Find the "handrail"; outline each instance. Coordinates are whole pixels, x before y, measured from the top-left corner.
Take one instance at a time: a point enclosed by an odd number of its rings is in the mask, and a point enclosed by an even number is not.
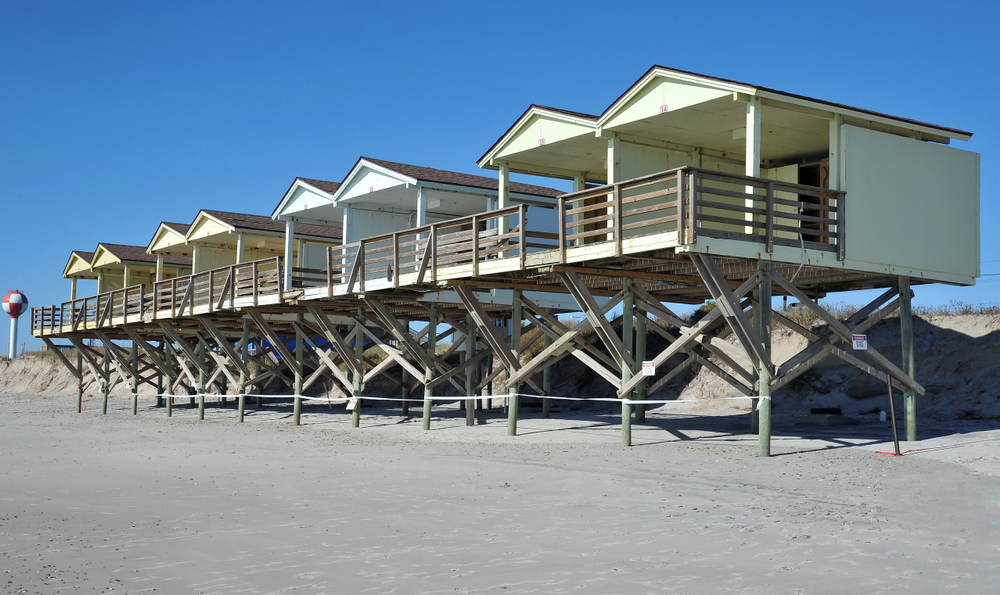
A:
[[[59,305],[32,308],[31,324],[32,333],[59,330],[68,325],[71,332],[75,331],[173,318],[179,315],[233,309],[238,299],[247,299],[257,306],[262,298],[275,297],[280,300],[282,292],[282,255],[248,263],[232,264],[199,273],[186,275],[154,283],[150,292],[144,283],[64,302]]]
[[[558,197],[559,221],[558,262],[566,263],[567,247],[612,242],[615,256],[621,256],[624,239],[674,230],[678,244],[694,244],[697,235],[764,243],[766,252],[771,253],[775,244],[835,252],[839,261],[845,259],[845,192],[817,187],[695,167],[684,166],[615,183],[565,194]],[[792,199],[777,194],[798,195]]]

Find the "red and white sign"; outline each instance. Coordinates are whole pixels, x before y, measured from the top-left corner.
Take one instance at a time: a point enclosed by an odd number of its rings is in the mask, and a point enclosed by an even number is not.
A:
[[[867,350],[868,348],[867,335],[863,334],[852,334],[853,346],[853,350]]]
[[[358,405],[358,403],[357,399],[350,399],[347,404],[347,410],[352,411],[356,409]]]
[[[28,300],[26,296],[17,289],[8,293],[3,299],[3,309],[11,318],[16,319],[28,309]]]
[[[642,376],[655,376],[655,361],[642,361]]]

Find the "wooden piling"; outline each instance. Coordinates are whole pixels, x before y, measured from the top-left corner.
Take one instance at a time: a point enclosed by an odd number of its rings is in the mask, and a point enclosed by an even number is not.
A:
[[[466,425],[471,426],[475,425],[475,415],[476,405],[474,397],[476,376],[474,372],[479,367],[474,363],[465,369],[466,376],[466,397],[470,397],[465,401]],[[471,314],[467,314],[466,319],[467,333],[465,339],[466,343],[465,356],[465,362],[471,362],[475,356],[476,350],[476,336],[477,330],[474,318]]]
[[[425,431],[430,429],[433,388],[429,386],[429,382],[433,379],[434,371],[433,367],[429,365],[425,365],[425,382],[422,426]],[[437,303],[431,302],[428,320],[429,327],[427,334],[427,353],[431,362],[435,357],[437,333],[436,329],[438,321],[438,308]]]
[[[132,414],[137,416],[138,402],[138,397],[139,377],[136,375],[132,375]],[[133,342],[131,349],[131,363],[133,371],[138,370],[139,366],[138,346]]]
[[[544,396],[542,400],[542,417],[546,419],[550,418],[551,414],[551,399],[547,398],[551,395],[552,390],[551,383],[551,371],[552,365],[545,367],[543,371],[543,390]],[[553,341],[548,334],[543,333],[543,349],[549,347]],[[552,308],[546,310],[549,314],[553,314]]]
[[[353,390],[353,395],[356,400],[356,404],[352,412],[352,427],[358,428],[360,424],[360,415],[362,404],[360,397],[362,391],[364,352],[364,329],[362,321],[363,312],[359,308],[358,315],[355,321],[354,355],[358,368],[354,373],[352,378]]]
[[[899,287],[900,303],[899,310],[901,337],[902,359],[902,371],[911,378],[915,378],[914,339],[912,315],[912,299],[909,277],[899,276]],[[904,397],[905,441],[917,441],[916,404],[916,392],[907,387],[904,391]]]
[[[163,405],[163,397],[161,396],[163,393],[163,375],[162,371],[158,371],[157,376],[157,380],[156,397],[155,406],[159,407]],[[163,356],[165,351],[164,343],[162,340],[159,345],[158,351],[161,357]]]
[[[631,289],[630,280],[626,277],[623,281],[626,292],[623,300],[622,341],[626,355],[631,355],[633,351],[633,337],[634,295]],[[622,402],[621,406],[622,426],[622,445],[629,448],[632,444],[631,436],[632,406],[628,401],[633,397],[631,391],[621,395]],[[623,384],[632,379],[632,371],[627,361],[621,360],[621,379]]]
[[[241,369],[239,378],[238,397],[238,423],[244,423],[245,411],[246,386],[247,378],[245,372]],[[240,346],[240,358],[244,364],[243,368],[247,368],[248,364],[248,348],[250,333],[249,319],[244,317],[242,321],[242,330]]]
[[[770,372],[766,362],[759,362],[758,369],[758,394],[760,398],[756,408],[758,412],[759,457],[770,457],[771,425],[771,381]],[[760,310],[759,324],[757,327],[759,339],[763,347],[765,356],[771,360],[772,316],[772,299],[771,262],[762,260],[758,264],[759,271],[763,274],[759,287],[759,307],[755,311]],[[755,316],[755,323],[759,319]]]
[[[102,414],[105,415],[107,414],[108,403],[110,390],[110,355],[108,346],[105,346],[103,363],[105,380],[102,386]]]
[[[410,374],[404,369],[402,372],[402,376],[403,386],[401,390],[402,395],[401,410],[401,415],[404,417],[409,417],[409,404],[410,392],[409,388],[410,382]],[[401,321],[405,333],[410,333],[410,326],[409,321],[405,319]]]
[[[641,372],[642,363],[646,357],[647,319],[645,312],[639,312],[636,317],[635,334],[635,358],[636,365]],[[644,425],[645,421],[646,406],[641,404],[635,406],[635,423]],[[635,389],[635,400],[645,400],[647,390],[646,385],[642,384]]]
[[[205,406],[206,375],[204,369],[204,364],[206,356],[205,344],[204,341],[199,341],[198,346],[197,356],[199,360],[198,387],[198,418],[200,421],[204,420]]]
[[[521,295],[521,290],[515,288],[512,292],[512,312],[510,346],[512,355],[515,362],[520,362],[521,346],[521,333],[523,318]],[[516,436],[518,415],[520,383],[508,387],[509,396],[508,401],[508,436]],[[508,370],[508,374],[513,375],[517,370],[511,366]]]
[[[167,397],[165,398],[167,415],[168,417],[172,417],[172,411],[174,398],[173,397],[176,382],[178,377],[176,375],[172,377],[168,377],[167,390]],[[173,356],[173,351],[169,344],[165,344],[165,363],[168,369],[173,370],[172,360]]]
[[[293,412],[293,425],[298,426],[301,422],[302,393],[303,379],[302,373],[303,347],[304,342],[296,330],[296,338],[295,343],[294,356],[298,371],[294,373],[294,389]],[[296,321],[300,328],[302,323],[302,314],[296,314]]]
[[[82,354],[78,348],[77,353],[77,368],[80,372],[80,378],[78,378],[77,393],[77,413],[82,413],[83,395],[83,361]]]

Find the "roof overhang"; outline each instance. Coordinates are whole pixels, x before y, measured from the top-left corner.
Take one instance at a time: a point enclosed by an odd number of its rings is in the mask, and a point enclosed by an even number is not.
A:
[[[70,256],[64,269],[63,278],[92,279],[97,279],[98,275],[93,269],[91,265],[91,261],[81,257],[76,251],[72,251]]]
[[[512,172],[553,178],[568,179],[591,172],[596,176],[604,177],[606,150],[606,141],[595,136],[597,117],[540,106],[532,105],[477,162],[479,168],[498,170],[501,163],[506,163]]]
[[[191,249],[186,243],[186,236],[162,222],[158,227],[147,247],[147,253],[155,255],[191,257]]]
[[[296,178],[271,215],[273,220],[291,220],[298,222],[340,227],[342,223],[342,210],[337,206],[334,195],[306,182],[300,178]]]

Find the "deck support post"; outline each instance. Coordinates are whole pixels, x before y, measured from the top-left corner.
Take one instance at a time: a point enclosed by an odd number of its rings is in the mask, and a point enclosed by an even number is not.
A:
[[[157,382],[155,406],[159,407],[163,406],[163,398],[162,396],[164,387],[163,384],[163,371],[159,370],[157,376]],[[162,358],[165,350],[163,341],[160,341],[156,350],[158,357]]]
[[[899,310],[901,337],[902,363],[901,368],[910,378],[914,378],[915,370],[914,343],[914,337],[912,315],[912,294],[910,286],[910,278],[905,276],[899,276],[899,291],[900,305]],[[908,386],[904,392],[905,441],[917,441],[916,401],[916,392]]]
[[[243,363],[240,373],[238,394],[238,422],[243,424],[245,415],[246,387],[248,367],[248,347],[250,335],[249,319],[243,317],[242,322],[242,329],[240,345],[240,358]]]
[[[401,377],[402,379],[402,386],[401,391],[402,395],[401,408],[401,415],[404,417],[409,417],[410,380],[408,372],[403,368]],[[400,321],[403,327],[403,332],[409,334],[410,330],[409,321],[404,319]]]
[[[106,415],[107,411],[110,389],[111,391],[110,372],[110,347],[105,346],[103,361],[104,376],[105,380],[102,386],[102,414]]]
[[[521,330],[523,318],[521,295],[521,290],[515,288],[512,292],[512,311],[511,324],[510,347],[513,360],[519,363],[521,350]],[[508,387],[508,436],[516,436],[518,415],[520,383],[516,383]],[[510,367],[508,372],[511,376],[517,371],[514,367]]]
[[[645,359],[646,355],[647,323],[646,313],[641,310],[637,312],[635,328],[635,353],[634,358],[637,370],[641,372],[642,368],[642,363]],[[645,418],[646,406],[641,404],[635,406],[635,423],[640,424],[645,424]],[[635,390],[635,400],[645,400],[647,391],[645,384],[639,384]]]
[[[356,401],[354,409],[352,411],[352,428],[358,428],[360,424],[360,415],[362,404],[360,397],[362,390],[364,358],[364,340],[363,317],[363,311],[359,308],[358,316],[355,320],[354,355],[358,368],[354,373],[352,377],[353,395]]]
[[[757,268],[763,277],[757,290],[759,301],[755,310],[754,320],[759,340],[770,361],[772,330],[772,284],[770,275],[771,265],[770,261],[760,260]],[[758,361],[758,381],[757,394],[759,398],[755,409],[758,413],[759,457],[770,457],[771,421],[771,371],[765,361]]]
[[[138,345],[133,341],[130,354],[133,374],[132,375],[132,414],[137,416],[138,393],[138,389],[140,378],[137,371],[139,362]]]
[[[623,313],[621,333],[623,349],[623,353],[631,357],[633,350],[633,332],[634,298],[629,279],[625,278],[622,283],[625,294],[623,300]],[[622,445],[629,448],[632,444],[631,437],[632,405],[627,401],[631,400],[632,392],[627,390],[619,397],[623,400],[621,405],[622,427]],[[632,378],[632,368],[629,364],[627,358],[623,358],[621,362],[621,372],[622,386]]]
[[[546,419],[551,418],[551,399],[549,399],[552,390],[551,383],[551,366],[546,366],[543,372],[543,392],[544,396],[542,400],[542,417]],[[543,349],[548,347],[552,344],[552,339],[547,333],[543,333]],[[546,312],[551,315],[554,313],[550,307]]]
[[[206,355],[205,342],[199,340],[197,349],[198,367],[198,416],[200,421],[204,419],[205,407],[206,373],[204,368],[204,364]]]
[[[179,379],[179,375],[169,375],[167,379],[167,386],[166,390],[167,396],[165,396],[167,417],[172,417],[173,397],[176,383]],[[167,367],[172,369],[173,365],[173,350],[169,343],[164,342],[164,360]]]
[[[77,413],[82,413],[82,408],[84,388],[82,372],[83,370],[83,358],[82,354],[78,349],[77,354],[77,369],[80,373],[78,378],[77,391]]]
[[[294,264],[293,256],[294,248],[294,221],[290,220],[285,221],[286,228],[284,242],[284,269],[282,272],[282,278],[281,291],[288,291],[292,289],[293,268]]]
[[[303,374],[302,368],[304,344],[303,337],[296,330],[296,335],[294,353],[294,358],[296,366],[294,372],[294,390],[293,413],[293,425],[298,426],[301,422],[301,418]],[[296,318],[297,325],[301,326],[302,320],[302,315],[297,313]]]
[[[476,410],[476,400],[474,397],[476,382],[476,376],[475,371],[479,369],[477,364],[473,364],[466,369],[466,395],[467,399],[464,401],[466,414],[466,426],[474,426],[476,422],[475,418]],[[469,362],[473,360],[476,354],[476,324],[471,314],[466,314],[466,321],[467,330],[465,340],[465,361]]]
[[[434,375],[434,368],[433,363],[435,355],[437,338],[438,306],[436,302],[432,302],[429,309],[427,338],[426,347],[428,360],[425,364],[425,381],[422,422],[422,428],[426,431],[430,429],[433,389],[430,383]]]

